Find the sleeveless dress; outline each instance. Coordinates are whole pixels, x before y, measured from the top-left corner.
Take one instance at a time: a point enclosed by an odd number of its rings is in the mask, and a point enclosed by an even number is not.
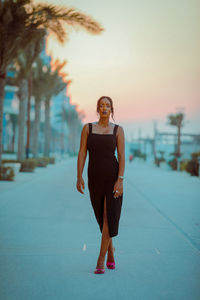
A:
[[[88,172],[88,186],[92,207],[101,232],[103,228],[104,200],[104,196],[106,196],[107,222],[108,221],[109,236],[112,237],[118,235],[118,230],[121,211],[122,206],[123,194],[121,196],[114,198],[114,192],[113,194],[114,185],[118,177],[119,164],[117,159],[115,155],[115,149],[117,145],[116,134],[117,129],[119,125],[115,125],[113,132],[113,134],[100,134],[92,132],[92,125],[93,124],[89,123],[89,134],[87,140],[87,149],[89,153]]]

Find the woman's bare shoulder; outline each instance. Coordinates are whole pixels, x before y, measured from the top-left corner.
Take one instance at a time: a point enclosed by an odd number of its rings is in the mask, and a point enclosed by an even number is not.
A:
[[[89,123],[88,123],[84,124],[84,125],[82,129],[83,133],[87,133],[88,135],[89,131]]]
[[[118,126],[116,134],[117,136],[122,135],[124,135],[124,130],[122,126],[118,124],[115,125],[119,125]]]
[[[123,131],[123,127],[122,126],[118,124],[118,128]]]

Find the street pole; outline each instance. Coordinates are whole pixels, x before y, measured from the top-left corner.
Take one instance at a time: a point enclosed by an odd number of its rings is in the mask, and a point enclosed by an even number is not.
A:
[[[141,152],[141,128],[139,128],[138,131],[138,147],[140,154]]]
[[[154,161],[156,158],[156,143],[157,133],[156,122],[154,119],[154,127],[153,125],[154,131],[154,135],[152,144],[153,148]]]

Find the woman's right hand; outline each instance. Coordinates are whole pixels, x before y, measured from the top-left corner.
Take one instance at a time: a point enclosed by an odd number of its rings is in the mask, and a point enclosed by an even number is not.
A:
[[[76,186],[78,191],[83,194],[84,194],[83,189],[84,191],[85,186],[83,178],[81,177],[82,178],[77,178],[77,182]]]

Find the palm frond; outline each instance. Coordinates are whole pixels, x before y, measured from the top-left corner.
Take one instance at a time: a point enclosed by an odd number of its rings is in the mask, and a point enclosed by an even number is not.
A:
[[[177,126],[178,126],[180,122],[181,124],[184,118],[184,114],[183,113],[179,113],[177,114],[172,114],[168,115],[168,123],[169,121],[168,125]]]
[[[36,5],[30,6],[30,26],[32,26],[32,29],[36,28],[40,28],[40,26],[44,27],[48,29],[52,32],[55,33],[61,43],[62,43],[66,40],[67,36],[64,24],[72,26],[77,29],[82,28],[92,34],[100,34],[104,30],[102,26],[96,21],[93,18],[82,13],[73,8],[67,8],[62,6],[58,6],[47,4],[40,4]]]
[[[69,25],[76,29],[82,28],[92,34],[99,34],[104,30],[100,24],[93,19],[93,18],[82,13],[73,8],[58,6],[47,4],[36,4],[31,0],[4,0],[0,6],[0,73],[4,72],[9,64],[17,57],[19,50],[24,50],[34,40],[38,39],[39,30],[41,30],[55,34],[58,40],[62,43],[67,40],[67,33],[65,25]]]

